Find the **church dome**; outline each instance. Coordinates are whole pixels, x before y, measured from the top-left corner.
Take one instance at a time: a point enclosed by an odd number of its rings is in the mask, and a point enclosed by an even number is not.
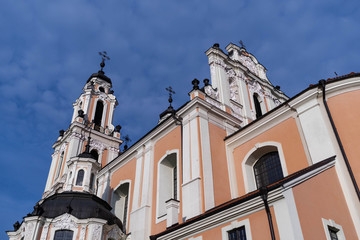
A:
[[[110,84],[112,84],[111,79],[105,75],[105,73],[101,70],[96,73],[93,73],[89,78],[87,81],[88,82],[93,78],[99,78]]]
[[[123,230],[122,223],[111,211],[111,206],[105,201],[101,199],[95,195],[86,193],[78,192],[61,192],[53,195],[47,198],[41,203],[36,205],[32,214],[32,216],[41,216],[47,218],[55,218],[65,213],[68,213],[79,219],[98,218],[106,220],[108,225],[118,224],[119,228]]]

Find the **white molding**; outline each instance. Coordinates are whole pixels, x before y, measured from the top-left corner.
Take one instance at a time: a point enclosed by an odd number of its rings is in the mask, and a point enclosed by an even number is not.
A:
[[[339,240],[344,240],[346,239],[344,233],[342,226],[335,223],[335,221],[330,219],[329,220],[322,218],[322,221],[326,238],[326,240],[331,240],[331,239],[328,227],[331,227],[337,230],[337,236]]]
[[[249,219],[243,219],[245,220],[237,221],[232,221],[231,224],[230,224],[226,226],[221,228],[222,235],[222,239],[220,240],[229,240],[228,233],[230,231],[234,229],[239,228],[243,226],[245,227],[246,237],[247,240],[252,240],[251,232],[250,223]]]
[[[255,147],[254,147],[247,153],[241,163],[244,180],[244,185],[246,194],[247,193],[256,190],[256,183],[253,168],[255,164],[259,159],[260,157],[269,152],[275,151],[274,147],[278,153],[283,173],[283,175],[285,178],[288,174],[285,157],[284,156],[283,149],[281,143],[276,142],[272,141],[267,141],[269,142],[257,143],[256,142]],[[265,150],[265,152],[261,151],[266,147],[270,147],[272,149]],[[256,156],[253,155],[256,154]]]

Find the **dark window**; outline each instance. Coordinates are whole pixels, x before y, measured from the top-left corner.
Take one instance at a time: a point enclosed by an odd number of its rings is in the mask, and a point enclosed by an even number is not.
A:
[[[79,170],[78,173],[76,183],[76,185],[81,186],[82,186],[83,182],[84,174],[84,170]]]
[[[329,233],[330,235],[330,239],[333,240],[338,240],[338,236],[337,235],[338,229],[336,229],[332,227],[328,226]]]
[[[99,91],[101,92],[105,92],[103,87],[99,87]]]
[[[177,166],[175,165],[173,169],[173,198],[176,199],[177,199]]]
[[[279,180],[283,178],[283,174],[279,157],[278,152],[271,152],[264,155],[255,163],[254,168],[254,173],[256,181],[257,187],[259,188],[265,186],[266,186]]]
[[[97,161],[99,156],[99,155],[97,151],[94,149],[90,151],[90,153]]]
[[[67,230],[59,230],[55,232],[54,240],[72,240],[73,238],[73,231]]]
[[[256,113],[256,118],[258,118],[262,116],[261,106],[259,100],[258,101],[258,96],[259,95],[255,94],[254,93],[253,97]]]
[[[234,229],[230,231],[228,231],[228,236],[229,240],[246,240],[246,235],[245,226],[242,226],[242,227]]]
[[[98,101],[96,107],[95,115],[94,119],[95,129],[98,130],[100,129],[102,119],[103,111],[103,106],[104,108],[102,101]]]
[[[91,173],[90,182],[90,187],[89,185],[90,189],[93,189],[94,185],[95,176],[94,173]]]

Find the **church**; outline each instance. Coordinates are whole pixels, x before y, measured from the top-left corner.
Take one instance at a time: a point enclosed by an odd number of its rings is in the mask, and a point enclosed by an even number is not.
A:
[[[159,117],[158,124],[135,143],[120,152],[120,145],[126,140],[120,135],[121,127],[112,125],[113,114],[118,103],[112,88],[112,81],[104,72],[105,54],[99,71],[90,76],[80,94],[73,104],[73,112],[68,129],[62,130],[53,146],[54,152],[51,156],[51,165],[42,199],[36,203],[32,212],[15,224],[13,231],[7,231],[10,240],[223,240],[304,239],[360,239],[360,149],[358,145],[360,138],[360,73],[353,73],[317,82],[290,98],[270,82],[266,74],[267,69],[244,47],[231,43],[223,49],[216,43],[206,51],[211,79],[193,80],[189,86],[189,100],[176,110],[171,106],[173,90],[169,86],[169,106]]]

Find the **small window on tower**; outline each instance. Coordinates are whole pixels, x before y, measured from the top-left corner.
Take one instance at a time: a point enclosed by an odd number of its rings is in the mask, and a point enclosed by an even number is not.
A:
[[[78,171],[78,173],[76,181],[76,185],[78,186],[82,186],[83,182],[84,174],[84,169],[83,171],[82,169]]]
[[[255,93],[253,96],[254,104],[255,105],[256,117],[257,118],[261,117],[263,114],[262,115],[261,105],[260,103],[258,94]]]
[[[105,92],[104,88],[103,87],[99,87],[99,91],[101,92]]]
[[[97,151],[94,149],[93,150],[92,149],[90,153],[94,158],[94,159],[98,160],[99,155]]]

